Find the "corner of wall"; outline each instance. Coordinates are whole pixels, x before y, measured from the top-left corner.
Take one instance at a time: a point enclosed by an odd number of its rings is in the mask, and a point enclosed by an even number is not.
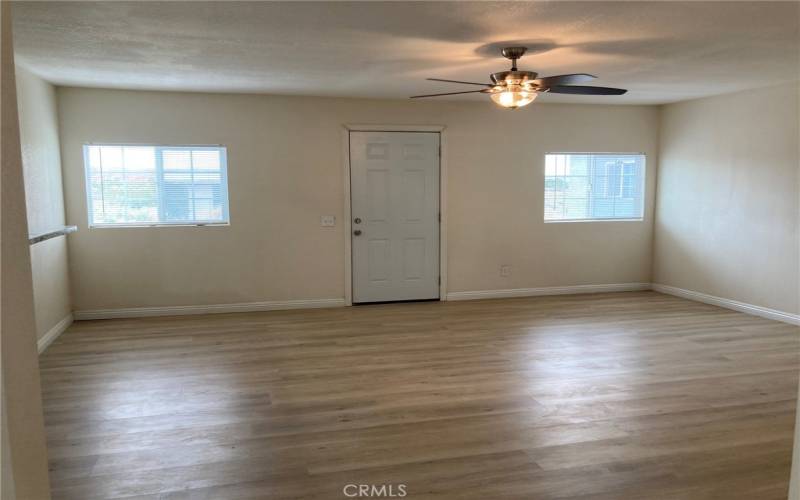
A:
[[[654,194],[653,207],[651,247],[651,256],[650,260],[651,264],[649,276],[649,282],[654,283],[656,279],[659,255],[657,250],[658,238],[658,222],[660,214],[658,206],[660,195],[661,184],[660,182],[663,152],[662,149],[662,137],[661,137],[665,108],[668,104],[656,105],[657,120],[656,135],[656,149],[657,153],[655,189]]]

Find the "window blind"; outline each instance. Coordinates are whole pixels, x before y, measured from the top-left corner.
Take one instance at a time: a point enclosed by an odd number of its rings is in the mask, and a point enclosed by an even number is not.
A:
[[[84,145],[89,224],[94,226],[111,225],[163,225],[228,223],[227,156],[225,147],[213,146],[97,145]]]
[[[645,158],[644,154],[554,153],[545,155],[544,204],[544,221],[639,219],[643,217]]]

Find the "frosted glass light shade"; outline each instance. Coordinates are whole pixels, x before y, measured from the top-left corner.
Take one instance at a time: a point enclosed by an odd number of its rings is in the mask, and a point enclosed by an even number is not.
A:
[[[499,105],[511,109],[515,109],[529,104],[535,100],[538,94],[537,92],[526,89],[520,85],[513,85],[502,86],[495,87],[490,94],[492,100]]]

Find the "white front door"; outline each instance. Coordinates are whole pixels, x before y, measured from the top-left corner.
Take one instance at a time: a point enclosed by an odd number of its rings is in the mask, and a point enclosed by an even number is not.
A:
[[[350,132],[353,299],[355,303],[407,300],[435,299],[439,296],[439,132]]]

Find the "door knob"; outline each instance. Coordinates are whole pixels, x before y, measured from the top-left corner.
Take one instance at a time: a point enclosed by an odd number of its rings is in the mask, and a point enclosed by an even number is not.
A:
[[[362,231],[359,229],[357,229],[353,231],[353,234],[356,236],[358,236],[362,234]]]

